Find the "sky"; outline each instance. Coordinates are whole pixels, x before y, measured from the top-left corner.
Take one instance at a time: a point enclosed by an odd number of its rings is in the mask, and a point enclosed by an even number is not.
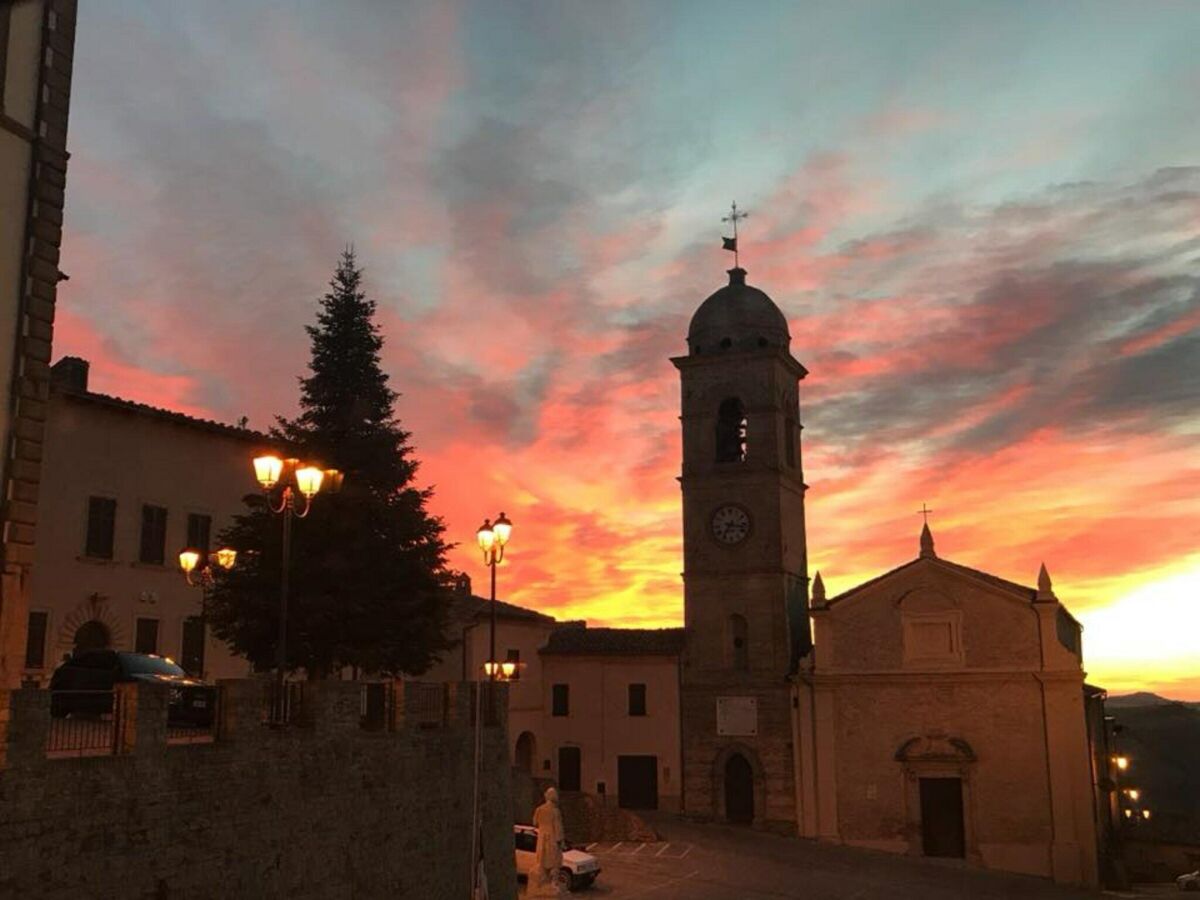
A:
[[[800,387],[810,566],[833,595],[916,557],[923,503],[941,556],[1032,586],[1044,561],[1060,598],[1082,621],[1088,678],[1115,693],[1143,689],[1200,700],[1200,57],[1200,6],[1182,2],[679,2],[267,3],[110,0],[81,4],[71,113],[69,178],[55,351],[89,358],[93,390],[259,428],[294,410],[309,351],[305,331],[344,245],[355,246],[386,342],[383,358],[449,541],[453,565],[487,584],[473,535],[482,518],[506,511],[516,527],[499,579],[501,597],[556,615],[609,625],[668,626],[682,622],[679,387],[669,356],[683,354],[691,312],[726,280],[721,219],[734,199],[751,214],[741,227],[742,265],[788,316],[794,354],[811,372]]]

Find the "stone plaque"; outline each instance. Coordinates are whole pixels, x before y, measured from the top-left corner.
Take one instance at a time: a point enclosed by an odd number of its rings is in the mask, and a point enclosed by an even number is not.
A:
[[[757,699],[753,697],[717,697],[717,734],[725,736],[757,736]]]

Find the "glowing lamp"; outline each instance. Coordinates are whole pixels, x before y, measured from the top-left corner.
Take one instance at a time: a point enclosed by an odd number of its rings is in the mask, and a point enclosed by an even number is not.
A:
[[[269,490],[277,484],[282,473],[283,461],[278,457],[270,455],[253,458],[253,462],[256,478],[264,490]]]
[[[328,493],[337,493],[340,491],[344,481],[344,473],[336,469],[326,469],[324,475],[324,484],[325,488]]]
[[[1124,814],[1127,819],[1132,818],[1133,812],[1133,811],[1129,809],[1125,809]]]
[[[499,671],[500,665],[493,661],[486,661],[483,666],[483,671],[490,679]]]
[[[216,551],[216,563],[223,569],[227,570],[232,568],[236,561],[237,551],[231,548],[225,547]]]
[[[1119,771],[1126,771],[1130,763],[1128,757],[1119,755],[1114,758],[1114,761]]]
[[[496,534],[489,519],[485,519],[484,523],[480,527],[477,532],[477,540],[480,548],[486,555],[491,550],[496,541]]]
[[[199,563],[200,555],[198,551],[189,548],[179,552],[179,563],[181,568],[185,574],[189,574],[193,572]]]
[[[1147,809],[1142,810],[1142,815],[1143,819],[1148,820],[1151,818],[1151,810]]]
[[[295,476],[297,487],[305,497],[311,499],[320,490],[325,474],[323,470],[312,466],[307,466],[296,471]]]
[[[1136,801],[1139,799],[1140,793],[1139,789],[1128,789],[1127,794],[1131,800]]]
[[[513,526],[511,522],[502,511],[493,526],[496,543],[502,547],[506,545],[511,535]]]
[[[512,661],[506,661],[500,664],[501,674],[504,679],[511,679],[516,671],[516,663]]]

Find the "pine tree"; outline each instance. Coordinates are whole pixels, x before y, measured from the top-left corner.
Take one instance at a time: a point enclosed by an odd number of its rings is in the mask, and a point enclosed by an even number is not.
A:
[[[309,375],[301,379],[300,416],[279,420],[273,436],[300,458],[346,474],[341,492],[317,494],[308,517],[293,523],[288,636],[288,664],[318,678],[347,665],[378,673],[421,673],[449,646],[444,635],[447,575],[442,521],[425,510],[432,491],[413,485],[418,466],[409,439],[393,412],[397,397],[379,363],[383,340],[374,321],[375,304],[362,290],[362,274],[352,249],[344,251],[319,309],[316,325],[307,327],[312,349]],[[247,497],[248,509],[221,537],[239,552],[239,565],[218,578],[209,605],[214,632],[263,670],[273,666],[278,629],[281,540],[279,518],[268,513],[260,496]]]

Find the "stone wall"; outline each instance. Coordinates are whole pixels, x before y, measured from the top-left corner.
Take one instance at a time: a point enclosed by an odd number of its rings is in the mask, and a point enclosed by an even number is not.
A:
[[[145,686],[124,698],[128,724],[119,755],[63,759],[46,759],[50,694],[27,689],[11,693],[8,767],[0,775],[0,896],[44,899],[278,897],[298,898],[377,897],[435,900],[468,897],[474,749],[470,685],[445,685],[440,710],[431,715],[426,686],[417,716],[413,684],[398,684],[388,726],[373,732],[360,728],[360,685],[349,681],[305,684],[306,725],[271,729],[262,724],[262,681],[223,681],[218,736],[211,744],[171,745],[167,741],[165,693]],[[505,737],[504,695],[500,696],[494,723],[484,728],[481,779],[490,897],[515,898],[510,769]]]

